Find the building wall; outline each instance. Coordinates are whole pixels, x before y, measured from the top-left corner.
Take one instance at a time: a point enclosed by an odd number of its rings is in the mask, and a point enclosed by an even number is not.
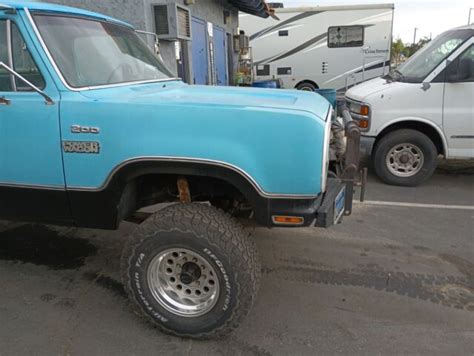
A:
[[[49,2],[81,8],[105,14],[132,24],[136,29],[154,32],[154,22],[153,5],[172,2],[188,7],[191,11],[191,15],[207,22],[212,22],[213,24],[225,29],[226,33],[233,35],[237,33],[238,25],[238,10],[234,7],[224,0],[195,0],[195,4],[187,6],[184,4],[186,0],[103,0],[99,1],[95,0],[46,0]],[[174,75],[177,75],[177,66],[175,48],[175,43],[171,41],[160,40],[160,48],[162,57],[166,65]],[[185,59],[188,81],[192,82],[193,75],[192,70],[192,60],[191,41],[186,41],[183,48]],[[230,12],[230,21],[224,25],[224,9]],[[233,52],[232,62],[234,66],[231,70],[232,74],[236,67],[237,59],[237,55]],[[232,46],[232,43],[227,44]]]

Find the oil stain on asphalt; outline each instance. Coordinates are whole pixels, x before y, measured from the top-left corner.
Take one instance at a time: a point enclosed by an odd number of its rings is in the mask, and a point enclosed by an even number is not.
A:
[[[96,254],[97,250],[95,246],[85,239],[75,238],[71,238],[45,226],[39,225],[22,225],[0,232],[0,260],[13,261],[23,263],[31,263],[37,265],[42,265],[54,270],[67,269],[76,269],[84,265],[85,259]]]

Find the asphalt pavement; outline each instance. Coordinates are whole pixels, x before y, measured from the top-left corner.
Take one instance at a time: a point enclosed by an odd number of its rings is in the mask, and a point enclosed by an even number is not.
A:
[[[237,331],[228,338],[212,341],[194,341],[164,335],[133,312],[129,305],[119,278],[119,259],[123,242],[135,226],[125,222],[118,231],[83,230],[16,223],[0,223],[0,355],[215,355],[286,355],[379,354],[472,355],[474,351],[474,167],[469,165],[443,165],[429,182],[418,188],[387,187],[371,176],[365,203],[356,203],[352,216],[345,219],[343,224],[330,229],[256,229],[254,235],[263,263],[263,275],[259,296],[251,314]]]

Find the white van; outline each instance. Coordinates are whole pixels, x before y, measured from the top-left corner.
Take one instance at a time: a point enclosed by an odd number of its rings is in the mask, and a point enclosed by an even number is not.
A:
[[[469,25],[448,31],[440,35],[419,51],[405,63],[385,77],[375,79],[352,88],[346,92],[346,103],[363,132],[361,151],[372,158],[376,173],[386,183],[395,185],[416,186],[430,177],[436,168],[438,154],[448,159],[474,159],[474,25]]]

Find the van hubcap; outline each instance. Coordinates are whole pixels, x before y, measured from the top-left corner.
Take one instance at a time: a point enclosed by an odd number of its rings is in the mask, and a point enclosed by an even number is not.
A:
[[[405,178],[414,176],[422,169],[424,162],[424,157],[423,153],[419,147],[413,144],[409,143],[403,143],[395,146],[389,151],[386,157],[386,163],[387,167],[392,174],[396,176]]]
[[[219,282],[216,271],[207,261],[207,260],[194,251],[182,248],[172,248],[161,252],[153,258],[149,266],[147,276],[148,285],[153,296],[160,305],[173,314],[185,317],[197,317],[205,314],[211,310],[215,305],[219,296]]]

